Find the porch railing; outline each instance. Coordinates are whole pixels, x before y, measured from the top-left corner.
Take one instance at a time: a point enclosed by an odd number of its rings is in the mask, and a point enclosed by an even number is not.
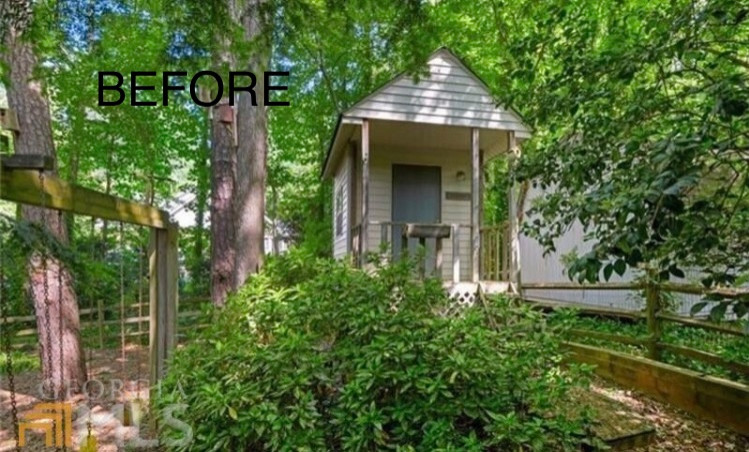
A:
[[[369,223],[369,250],[374,251],[379,249],[382,244],[387,244],[391,257],[393,250],[392,241],[397,241],[402,249],[408,239],[417,240],[421,246],[426,247],[428,239],[434,239],[434,268],[427,268],[433,260],[421,259],[418,270],[421,277],[430,273],[434,276],[441,276],[443,265],[450,265],[453,282],[461,282],[461,267],[470,268],[470,250],[464,250],[461,257],[461,238],[465,241],[471,237],[471,226],[466,224],[418,224],[401,222],[377,221]],[[507,222],[495,226],[481,227],[480,276],[482,280],[505,281],[509,280],[509,235]],[[351,255],[357,265],[362,265],[363,261],[361,236],[362,228],[360,223],[353,226],[350,231]],[[445,246],[450,246],[452,258],[450,262],[444,262],[442,257]],[[445,229],[449,230],[449,235],[444,234]],[[406,231],[410,225],[410,233]],[[423,228],[427,231],[418,231]],[[435,237],[435,231],[439,231]]]
[[[417,269],[419,277],[423,278],[428,275],[441,277],[443,273],[443,251],[446,240],[452,248],[452,266],[453,280],[457,282],[460,278],[460,238],[461,230],[470,230],[470,226],[457,224],[443,224],[439,223],[427,224],[400,222],[388,222],[375,221],[368,223],[370,234],[369,251],[377,251],[385,243],[391,258],[395,250],[392,242],[397,242],[398,251],[408,247],[409,241],[416,241],[422,248],[429,248],[426,258],[421,259]],[[361,223],[351,227],[351,253],[355,263],[362,265],[362,256]],[[434,247],[429,246],[433,239]],[[371,231],[377,231],[376,235]]]
[[[480,254],[480,274],[482,280],[497,281],[509,281],[509,229],[507,221],[500,224],[492,226],[484,226],[480,228],[481,243]]]

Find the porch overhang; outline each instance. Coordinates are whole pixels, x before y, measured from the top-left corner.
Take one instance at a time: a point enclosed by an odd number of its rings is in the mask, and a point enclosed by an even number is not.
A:
[[[331,141],[321,175],[324,180],[331,179],[341,157],[352,143],[360,143],[361,139],[360,126],[365,119],[369,121],[371,126],[371,143],[376,146],[389,147],[401,149],[421,149],[435,152],[455,150],[464,150],[470,153],[470,127],[428,123],[416,121],[388,120],[352,117],[341,115],[337,123],[334,135]],[[510,133],[514,132],[518,143],[530,136],[529,132],[494,128],[490,129],[480,128],[480,146],[486,162],[510,150]]]

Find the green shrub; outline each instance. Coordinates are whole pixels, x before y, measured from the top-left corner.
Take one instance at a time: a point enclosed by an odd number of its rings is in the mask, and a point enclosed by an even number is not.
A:
[[[406,265],[387,266],[371,275],[328,260],[304,261],[293,258],[270,264],[262,274],[255,277],[212,320],[213,325],[175,355],[157,403],[162,410],[179,403],[187,407],[177,416],[193,428],[194,437],[191,445],[174,449],[205,450],[539,450],[576,448],[586,437],[585,420],[557,411],[567,400],[568,390],[581,380],[577,374],[560,368],[559,346],[538,314],[499,298],[488,307],[469,308],[450,318],[439,315],[449,303],[438,281],[414,282]],[[162,429],[163,439],[175,439],[175,430]]]

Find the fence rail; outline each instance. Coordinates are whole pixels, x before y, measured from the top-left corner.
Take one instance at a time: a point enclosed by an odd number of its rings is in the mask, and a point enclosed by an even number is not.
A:
[[[664,293],[680,293],[706,295],[719,295],[725,298],[737,298],[749,295],[749,290],[738,288],[709,288],[688,284],[644,282],[581,284],[561,282],[563,283],[524,283],[522,289],[583,290],[587,289],[602,290],[637,290],[644,291],[645,299],[645,306],[642,312],[620,310],[599,306],[591,306],[566,302],[541,301],[530,298],[525,300],[542,309],[576,308],[582,314],[588,315],[623,318],[633,321],[646,321],[647,335],[640,337],[634,337],[591,330],[574,329],[568,333],[573,337],[598,339],[622,344],[642,346],[647,350],[646,356],[656,361],[662,361],[662,352],[667,352],[707,364],[718,366],[749,378],[749,356],[746,363],[728,359],[706,351],[666,342],[663,338],[664,326],[668,323],[674,323],[687,327],[724,334],[749,338],[749,329],[742,329],[729,325],[675,315],[665,311],[662,301]]]
[[[108,328],[125,326],[125,337],[129,338],[145,336],[149,336],[150,316],[144,315],[129,316],[124,318],[119,318],[120,306],[116,305],[108,306],[98,303],[96,308],[83,308],[79,310],[81,330],[91,333],[86,338],[94,337],[96,344],[101,348],[111,341],[120,339],[122,332],[121,328]],[[14,331],[12,338],[12,348],[19,350],[27,350],[36,348],[37,342],[36,316],[32,315],[9,317],[7,324],[9,328],[25,327]],[[177,320],[181,325],[192,319],[199,317],[203,313],[197,307],[210,302],[209,297],[193,297],[180,300]],[[142,312],[148,312],[148,303],[133,303],[126,305],[126,310]],[[190,325],[191,330],[199,329],[206,325]],[[114,315],[116,318],[106,319],[110,315]],[[0,318],[0,325],[5,326]],[[179,337],[185,337],[181,333]]]

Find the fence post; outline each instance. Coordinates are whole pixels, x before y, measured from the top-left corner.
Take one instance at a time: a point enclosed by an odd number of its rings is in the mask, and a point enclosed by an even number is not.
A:
[[[648,358],[655,360],[660,360],[660,353],[659,344],[661,337],[662,330],[661,325],[661,319],[657,316],[660,312],[660,289],[654,279],[655,275],[652,271],[648,271],[647,282],[645,289],[647,326],[648,330]]]

